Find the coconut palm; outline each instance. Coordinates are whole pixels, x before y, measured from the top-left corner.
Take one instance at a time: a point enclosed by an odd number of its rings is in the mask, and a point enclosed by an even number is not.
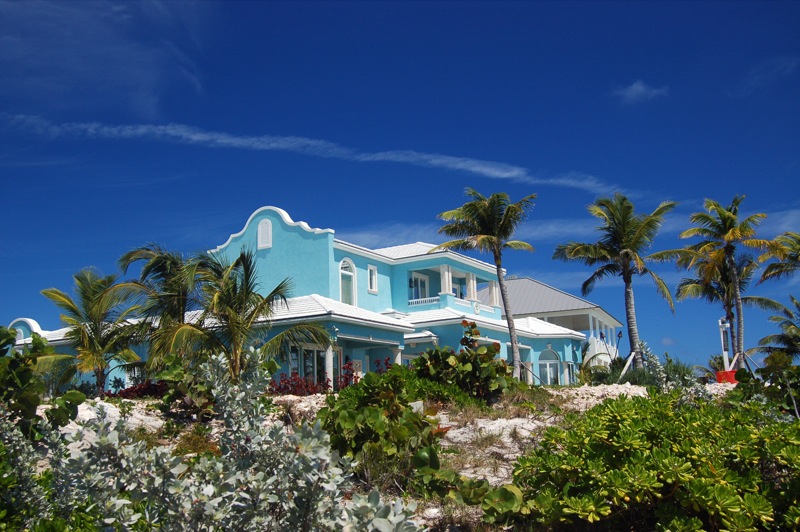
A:
[[[762,260],[774,258],[779,260],[770,264],[766,267],[760,279],[759,283],[769,279],[778,279],[792,277],[800,268],[800,233],[792,232],[787,232],[774,239],[775,249],[761,257]]]
[[[101,276],[93,269],[87,268],[74,275],[75,287],[75,299],[58,289],[50,288],[41,292],[62,310],[61,319],[69,329],[65,336],[72,343],[77,353],[77,370],[84,372],[93,372],[95,376],[97,394],[101,395],[105,389],[106,378],[112,369],[111,362],[117,362],[119,366],[135,362],[140,359],[131,348],[133,330],[129,318],[136,313],[139,307],[130,303],[133,294],[129,291],[112,289],[117,279],[115,275]]]
[[[206,254],[197,258],[197,272],[200,285],[201,311],[197,320],[188,320],[183,323],[174,322],[166,329],[167,347],[172,348],[186,341],[205,353],[222,353],[226,356],[232,380],[237,381],[243,369],[242,364],[244,350],[251,346],[262,345],[266,353],[280,354],[289,343],[309,342],[325,346],[329,346],[330,340],[324,328],[315,324],[296,324],[265,341],[270,330],[274,304],[286,304],[291,285],[287,278],[265,295],[260,294],[258,285],[255,253],[245,249],[231,264],[214,254]]]
[[[496,193],[486,198],[473,189],[467,188],[464,193],[472,199],[460,207],[439,214],[438,218],[448,223],[441,227],[437,232],[457,238],[435,247],[432,251],[440,249],[452,249],[464,251],[474,250],[492,254],[496,269],[503,307],[508,325],[512,352],[513,378],[519,380],[521,367],[519,349],[513,315],[509,303],[502,265],[503,250],[509,249],[533,251],[533,246],[523,241],[511,240],[518,226],[526,219],[528,209],[532,207],[536,194],[526,196],[517,202],[512,203],[507,193]]]
[[[198,261],[167,250],[156,244],[148,244],[125,253],[118,261],[118,265],[124,274],[134,263],[143,262],[139,280],[121,283],[116,287],[137,291],[145,297],[141,310],[143,317],[141,333],[146,337],[149,348],[147,366],[151,369],[158,368],[166,356],[175,348],[179,354],[185,355],[190,346],[171,346],[169,332],[175,323],[179,325],[185,323],[189,312],[199,309],[198,276],[197,269]]]
[[[694,268],[695,277],[682,279],[676,289],[676,296],[679,302],[688,299],[703,299],[711,303],[718,303],[722,305],[725,317],[728,323],[736,323],[735,312],[734,290],[730,284],[730,277],[727,261],[712,263],[706,258],[700,258],[695,261]],[[739,257],[736,261],[738,273],[740,295],[745,292],[753,277],[758,267],[758,263],[752,256],[747,255]],[[764,310],[781,311],[785,310],[784,306],[769,298],[757,296],[742,296],[743,305],[759,308]],[[731,330],[732,344],[735,344],[736,332]],[[679,258],[678,265],[682,263]]]
[[[679,265],[693,270],[696,265],[704,263],[711,265],[727,264],[726,284],[731,288],[736,318],[736,332],[733,346],[734,352],[738,357],[738,368],[744,368],[744,328],[743,307],[738,269],[735,265],[737,246],[759,249],[776,249],[772,241],[756,238],[755,228],[767,215],[762,213],[757,213],[740,220],[739,207],[745,196],[734,196],[730,205],[726,207],[711,199],[705,199],[704,204],[705,211],[693,213],[689,219],[695,226],[680,233],[681,238],[699,237],[701,241],[681,249],[662,252],[658,254],[660,259],[673,258]],[[704,282],[710,282],[720,270],[716,266],[702,270]]]
[[[576,260],[592,267],[599,266],[582,285],[581,292],[585,296],[591,292],[597,281],[610,276],[618,276],[622,278],[624,285],[626,316],[631,353],[634,354],[634,363],[636,368],[643,368],[632,283],[634,275],[649,275],[655,283],[658,293],[664,297],[674,312],[674,305],[670,292],[663,280],[645,265],[646,257],[643,253],[651,246],[656,235],[662,224],[664,216],[676,206],[676,202],[664,201],[650,214],[637,214],[631,201],[624,194],[617,193],[611,198],[601,198],[587,207],[589,213],[600,220],[602,224],[596,228],[602,234],[599,241],[591,243],[569,242],[556,247],[553,258],[567,261]]]
[[[781,332],[776,334],[770,335],[763,338],[759,341],[759,345],[772,350],[780,350],[793,357],[800,355],[800,302],[792,296],[789,297],[795,310],[784,308],[783,312],[779,315],[771,316],[770,321],[777,324]]]

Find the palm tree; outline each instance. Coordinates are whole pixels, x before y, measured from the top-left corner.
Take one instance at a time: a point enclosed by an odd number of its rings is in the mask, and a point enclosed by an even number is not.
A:
[[[502,254],[504,249],[533,251],[533,246],[523,241],[511,240],[518,226],[526,219],[528,209],[532,207],[536,194],[526,196],[516,203],[512,203],[507,193],[496,193],[486,198],[472,188],[466,188],[465,194],[472,199],[460,207],[439,214],[438,218],[449,223],[441,227],[437,232],[457,238],[435,247],[432,251],[440,249],[452,249],[466,251],[475,250],[492,254],[496,269],[503,307],[508,326],[512,351],[513,378],[520,380],[521,363],[517,338],[513,315],[509,303],[502,265]]]
[[[132,329],[128,320],[139,308],[130,304],[132,293],[124,290],[111,290],[117,279],[115,275],[101,276],[92,269],[88,267],[74,275],[76,300],[55,287],[43,290],[43,294],[62,310],[61,320],[70,328],[65,337],[71,341],[77,352],[77,370],[84,372],[91,372],[95,373],[97,394],[101,395],[105,389],[106,378],[111,370],[110,363],[117,362],[121,365],[137,362],[139,358],[130,347],[132,340]]]
[[[257,281],[256,258],[252,250],[244,250],[231,264],[214,254],[206,254],[197,258],[197,274],[201,284],[200,293],[202,309],[198,320],[189,320],[183,323],[174,322],[166,330],[166,347],[170,349],[186,341],[205,353],[223,353],[227,360],[231,377],[236,383],[243,369],[242,364],[244,349],[260,343],[268,354],[280,354],[289,343],[309,342],[325,346],[329,345],[330,339],[324,328],[315,324],[297,324],[292,326],[265,342],[270,329],[274,304],[286,304],[291,284],[287,278],[265,296],[260,293]]]
[[[701,241],[682,249],[665,251],[659,254],[660,258],[676,258],[678,265],[693,270],[696,265],[704,263],[711,265],[726,264],[726,284],[730,287],[736,315],[736,333],[734,337],[733,349],[738,358],[738,368],[744,368],[744,330],[743,307],[738,269],[736,265],[736,256],[737,246],[742,246],[759,249],[769,248],[775,250],[772,241],[756,238],[755,228],[767,215],[762,213],[757,213],[740,220],[739,207],[745,196],[735,196],[729,206],[724,207],[714,200],[707,199],[703,202],[705,211],[693,213],[689,219],[695,226],[680,233],[681,238],[701,237]],[[704,282],[710,282],[720,269],[715,267],[702,269]]]
[[[129,289],[141,293],[145,298],[141,311],[145,318],[142,322],[142,334],[147,336],[149,348],[147,364],[148,368],[158,368],[164,359],[172,351],[169,332],[175,323],[179,325],[185,323],[189,312],[199,309],[197,261],[167,250],[156,244],[148,244],[125,253],[118,261],[118,265],[123,273],[127,273],[128,269],[136,262],[143,262],[139,280],[118,284],[119,289]],[[178,353],[184,354],[188,353],[189,346],[177,346]]]
[[[800,355],[800,301],[790,295],[790,297],[794,310],[785,308],[781,315],[771,316],[769,320],[777,324],[782,332],[762,338],[759,342],[759,345],[784,352],[791,357],[795,357]],[[776,343],[778,347],[774,347]]]
[[[634,275],[649,275],[655,283],[657,290],[667,301],[670,307],[674,312],[674,306],[670,292],[663,280],[644,265],[647,258],[642,253],[652,245],[654,239],[663,222],[664,216],[676,206],[676,202],[664,201],[649,215],[637,214],[631,201],[624,194],[617,193],[611,198],[601,198],[587,207],[589,213],[603,223],[596,228],[602,235],[599,241],[591,243],[569,242],[556,247],[553,258],[563,260],[577,260],[589,266],[599,266],[582,285],[581,290],[583,296],[589,295],[597,281],[609,276],[621,276],[625,289],[625,306],[629,340],[636,368],[643,368],[643,363],[635,307],[632,283]]]
[[[792,232],[787,232],[776,237],[774,241],[775,249],[759,258],[763,261],[775,257],[778,261],[770,264],[766,267],[759,281],[759,283],[769,279],[773,279],[787,278],[795,274],[800,268],[800,233]]]
[[[699,258],[695,261],[694,268],[697,277],[682,279],[676,289],[676,295],[679,302],[687,299],[704,299],[711,303],[720,303],[723,308],[725,317],[728,323],[735,323],[735,310],[734,291],[730,284],[730,275],[728,271],[728,263],[724,260],[720,263],[710,263],[708,259]],[[738,257],[736,264],[739,282],[739,292],[744,293],[751,281],[758,266],[758,262],[748,255]],[[783,311],[785,307],[772,299],[758,296],[742,296],[743,305],[751,306],[766,310]],[[731,331],[733,345],[735,345],[736,331]],[[678,266],[682,264],[682,260],[678,258]]]

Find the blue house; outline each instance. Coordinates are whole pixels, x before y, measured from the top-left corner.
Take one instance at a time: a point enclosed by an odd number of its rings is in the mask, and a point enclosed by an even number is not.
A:
[[[481,333],[480,343],[500,343],[500,356],[511,362],[511,350],[507,324],[502,315],[497,277],[494,265],[448,250],[433,251],[434,245],[420,242],[378,249],[369,249],[337,239],[334,230],[314,228],[303,222],[295,222],[283,209],[267,206],[254,211],[240,232],[231,235],[225,243],[210,251],[232,261],[244,248],[256,251],[259,287],[265,294],[287,277],[292,280],[292,298],[276,307],[270,321],[274,332],[299,322],[316,322],[328,329],[333,346],[305,345],[293,346],[281,370],[318,382],[335,382],[343,365],[350,362],[357,373],[373,370],[387,359],[394,363],[407,363],[429,348],[436,346],[458,346],[463,333],[462,320],[474,321]],[[515,319],[524,377],[529,383],[566,384],[574,382],[586,334],[531,316]],[[9,325],[18,329],[21,343],[33,332],[41,334],[54,345],[65,347],[64,330],[43,331],[33,319],[19,318]]]

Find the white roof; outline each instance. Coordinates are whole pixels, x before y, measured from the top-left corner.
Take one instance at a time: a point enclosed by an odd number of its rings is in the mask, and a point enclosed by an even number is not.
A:
[[[421,242],[417,242],[415,243],[407,244],[375,249],[374,252],[393,259],[399,259],[426,255],[437,245]],[[443,250],[436,252],[445,252]]]
[[[398,319],[347,304],[315,294],[287,299],[287,304],[280,303],[273,305],[273,314],[271,318],[272,323],[283,321],[305,320],[326,317],[365,322],[377,327],[406,331],[410,331],[412,327]]]
[[[444,308],[410,313],[403,320],[408,322],[419,328],[440,324],[458,323],[463,320],[474,321],[479,328],[485,328],[503,332],[508,330],[508,326],[505,320],[465,313],[449,308]],[[518,335],[533,338],[545,338],[566,337],[581,340],[585,340],[585,334],[534,318],[514,319]]]

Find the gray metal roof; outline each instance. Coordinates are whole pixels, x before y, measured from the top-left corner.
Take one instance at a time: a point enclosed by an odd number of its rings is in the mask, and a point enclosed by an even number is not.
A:
[[[581,314],[593,311],[606,315],[609,319],[617,322],[617,327],[621,325],[618,321],[596,304],[558,289],[536,280],[526,277],[506,278],[510,308],[515,317],[530,316],[543,316],[561,313],[572,313]],[[489,301],[489,288],[482,288],[477,294],[480,301],[486,305]]]

